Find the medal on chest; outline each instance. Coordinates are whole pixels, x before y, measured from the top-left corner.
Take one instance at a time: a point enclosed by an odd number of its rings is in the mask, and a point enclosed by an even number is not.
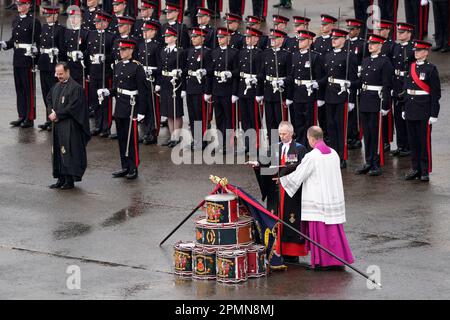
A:
[[[425,81],[425,73],[420,73],[419,78],[419,79],[423,81],[424,79]]]

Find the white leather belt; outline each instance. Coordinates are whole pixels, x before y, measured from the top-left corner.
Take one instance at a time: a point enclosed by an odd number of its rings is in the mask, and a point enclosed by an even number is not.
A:
[[[250,74],[242,72],[240,72],[240,77],[245,79],[250,78],[255,78],[257,77],[256,74]]]
[[[55,48],[41,48],[40,52],[46,54],[53,54],[53,49]]]
[[[176,75],[176,71],[164,71],[163,69],[162,74],[163,76],[170,77],[175,77]]]
[[[99,56],[100,57],[104,57],[104,55],[102,54],[93,54],[95,55],[91,55],[90,58],[92,64],[100,64]]]
[[[383,87],[381,86],[369,85],[363,84],[362,86],[362,90],[365,91],[375,91],[379,93],[382,91]]]
[[[198,73],[197,75],[197,70],[188,70],[187,74],[190,76],[197,77]]]
[[[147,70],[145,71],[150,70],[155,70],[159,68],[157,67],[147,66],[143,66],[144,70]]]
[[[295,78],[294,83],[299,86],[303,85],[307,86],[305,85],[311,85],[313,84],[313,80],[302,80],[296,79]]]
[[[266,80],[269,81],[280,80],[284,80],[287,78],[285,77],[278,77],[266,76]]]
[[[395,75],[400,76],[404,76],[406,75],[406,71],[402,71],[398,69],[397,69],[394,71]]]
[[[138,90],[133,90],[133,91],[125,89],[117,88],[117,91],[118,93],[130,96],[134,96],[138,94]]]
[[[328,77],[328,82],[330,83],[342,85],[345,85],[346,81],[347,80],[341,79],[336,79],[332,77]]]
[[[421,90],[413,90],[407,89],[407,94],[412,95],[429,95],[429,93],[425,91]]]
[[[224,72],[229,71],[227,70],[223,71],[214,71],[214,75],[217,77],[223,77]]]
[[[22,49],[26,49],[30,50],[32,46],[32,44],[20,43],[14,43],[14,46],[17,50],[18,48]]]

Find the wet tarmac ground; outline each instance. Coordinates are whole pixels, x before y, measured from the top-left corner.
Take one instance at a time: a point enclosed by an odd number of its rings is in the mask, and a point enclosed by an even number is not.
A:
[[[259,190],[252,170],[245,165],[174,165],[170,159],[171,149],[160,146],[141,146],[141,163],[138,181],[111,179],[111,173],[120,167],[117,141],[94,137],[88,145],[88,168],[82,182],[73,191],[57,191],[46,188],[52,183],[50,157],[50,133],[40,131],[36,128],[45,116],[38,78],[37,117],[34,129],[11,128],[8,123],[16,118],[15,95],[12,68],[12,51],[0,52],[0,268],[0,298],[7,299],[318,299],[450,299],[450,278],[446,272],[450,261],[450,220],[449,216],[450,194],[450,148],[448,144],[450,114],[447,107],[449,100],[450,55],[433,54],[430,60],[438,66],[442,82],[441,110],[438,123],[433,128],[433,172],[429,183],[402,181],[403,174],[409,169],[409,159],[388,157],[381,177],[356,176],[352,173],[362,162],[362,150],[351,151],[348,166],[343,172],[347,211],[346,232],[358,267],[364,271],[370,266],[378,266],[381,271],[382,290],[368,290],[365,279],[348,269],[340,272],[315,272],[300,266],[290,266],[287,271],[272,273],[269,277],[252,280],[240,285],[225,285],[214,282],[180,279],[172,274],[173,244],[179,240],[194,240],[194,216],[186,223],[160,248],[159,243],[203,198],[213,188],[208,175],[224,177],[258,197]],[[318,0],[306,9],[314,21],[311,28],[317,32],[319,24],[318,17],[321,12],[338,13],[337,2]],[[67,267],[77,264],[81,271],[81,289],[70,290],[67,286]],[[342,20],[353,15],[352,1],[341,1]],[[304,1],[296,1],[294,10],[279,10],[284,15],[302,14]],[[4,37],[9,37],[11,14],[5,23]],[[432,13],[430,19],[430,35],[434,32]],[[167,131],[163,130],[160,142],[167,138]],[[399,18],[404,17],[404,10],[399,8]]]

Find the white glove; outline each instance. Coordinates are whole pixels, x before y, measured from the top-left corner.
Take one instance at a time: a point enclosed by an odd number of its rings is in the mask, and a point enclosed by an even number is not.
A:
[[[104,54],[100,54],[99,56],[98,54],[98,61],[99,63],[103,63],[105,60],[105,55]]]
[[[75,51],[74,54],[75,58],[80,60],[84,58],[84,56],[82,52],[80,51]]]
[[[155,88],[155,92],[159,92],[161,88],[159,85],[156,85]]]
[[[421,0],[421,1],[420,5],[423,6],[424,6],[428,5],[429,1],[427,0]]]
[[[320,107],[324,105],[325,103],[325,101],[321,100],[317,100],[317,106]]]
[[[37,47],[34,45],[32,45],[31,47],[31,51],[34,55],[35,54],[39,52]]]
[[[350,112],[354,109],[355,105],[354,103],[348,103],[348,112]]]
[[[402,111],[401,116],[403,120],[407,120],[405,118],[405,111]]]
[[[59,49],[57,48],[52,48],[52,51],[53,55],[56,55],[56,57],[59,53]]]
[[[292,104],[294,102],[292,100],[286,99],[286,105],[288,106]]]
[[[207,73],[206,69],[199,69],[196,71],[199,76],[202,77],[206,75]]]
[[[232,103],[236,103],[239,99],[237,96],[233,95],[232,96]]]
[[[176,69],[172,71],[175,73],[175,74],[177,78],[180,78],[182,74],[182,70],[180,69]]]
[[[97,91],[97,95],[100,96],[102,95],[105,96],[105,97],[110,95],[110,91],[108,89],[104,88],[102,89],[98,89]]]
[[[434,117],[430,117],[429,119],[429,123],[430,125],[437,122],[438,119]]]
[[[388,114],[390,110],[387,110],[381,109],[381,114],[382,116],[386,116]]]
[[[249,86],[253,84],[256,84],[257,83],[257,79],[253,77],[251,78],[247,78],[245,79],[245,83],[248,87]]]
[[[345,84],[345,86],[347,89],[351,87],[351,81],[347,80],[346,80],[344,86]]]
[[[181,91],[181,98],[185,98],[186,96],[186,91]]]
[[[145,69],[145,74],[147,78],[151,77],[151,76],[153,72],[153,70],[151,69]]]
[[[204,101],[206,102],[210,102],[211,98],[211,95],[207,94],[204,94]]]
[[[140,122],[145,118],[145,115],[139,114],[137,116],[137,121]]]
[[[283,86],[284,84],[284,80],[280,79],[275,82],[279,85],[277,86]]]
[[[262,96],[256,96],[256,100],[259,104],[260,103],[263,101],[264,97]]]
[[[314,89],[318,89],[319,87],[319,86],[318,82],[314,80],[312,83],[312,88]]]
[[[175,87],[176,86],[177,78],[175,77],[170,80],[171,84]]]
[[[231,78],[232,77],[232,73],[229,71],[223,71],[223,74],[225,78]]]
[[[4,41],[0,41],[0,49],[5,50],[7,46],[6,42]]]

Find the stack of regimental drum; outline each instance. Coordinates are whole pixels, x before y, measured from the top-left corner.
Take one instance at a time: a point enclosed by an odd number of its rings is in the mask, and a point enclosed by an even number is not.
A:
[[[253,218],[249,216],[244,205],[240,206],[237,197],[233,194],[212,194],[205,198],[206,215],[195,221],[196,242],[177,242],[174,246],[174,274],[181,276],[186,276],[202,280],[215,280],[225,283],[236,283],[245,282],[249,278],[255,278],[265,276],[267,271],[266,253],[264,245],[254,244],[253,223]]]

